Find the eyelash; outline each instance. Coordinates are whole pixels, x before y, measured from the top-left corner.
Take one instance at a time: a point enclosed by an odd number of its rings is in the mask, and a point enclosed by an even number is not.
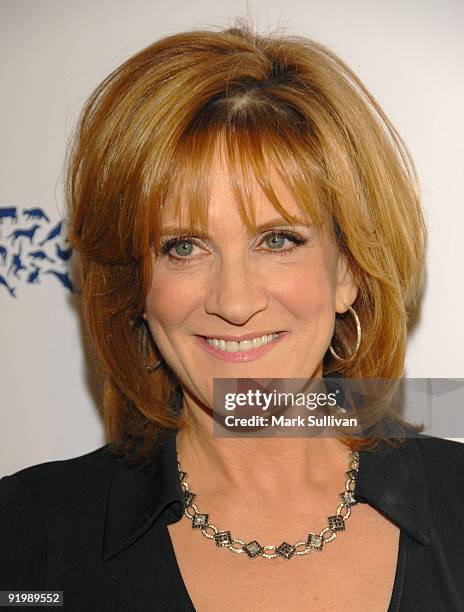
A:
[[[282,230],[277,230],[265,234],[263,242],[270,238],[274,237],[285,238],[291,241],[295,245],[290,248],[282,250],[266,250],[270,254],[285,255],[295,251],[298,247],[307,243],[307,239],[299,236],[291,232]],[[191,256],[181,257],[173,256],[170,252],[174,247],[180,244],[189,243],[197,244],[196,242],[191,236],[181,236],[169,239],[161,245],[160,251],[162,255],[168,255],[170,259],[178,263],[185,264],[190,262],[195,258]]]

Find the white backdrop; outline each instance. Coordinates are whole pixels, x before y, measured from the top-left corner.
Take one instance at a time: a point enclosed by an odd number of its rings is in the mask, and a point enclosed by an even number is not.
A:
[[[81,106],[93,89],[114,67],[158,37],[191,28],[230,24],[236,16],[252,17],[261,30],[279,27],[320,40],[344,58],[372,91],[403,136],[412,153],[419,171],[430,234],[426,284],[419,322],[411,338],[407,358],[408,377],[464,377],[464,328],[460,319],[464,295],[462,275],[462,231],[464,220],[462,170],[464,139],[463,120],[464,5],[461,0],[392,0],[383,3],[370,0],[278,0],[267,2],[211,0],[79,0],[0,0],[1,114],[0,209],[15,208],[18,222],[8,215],[0,219],[0,245],[8,249],[4,261],[0,251],[0,369],[1,375],[0,476],[31,464],[83,454],[104,443],[98,408],[98,382],[91,376],[72,293],[65,287],[66,257],[65,228],[58,225],[63,216],[62,181],[66,144]],[[29,230],[37,225],[32,245],[26,235],[14,237],[15,230]]]

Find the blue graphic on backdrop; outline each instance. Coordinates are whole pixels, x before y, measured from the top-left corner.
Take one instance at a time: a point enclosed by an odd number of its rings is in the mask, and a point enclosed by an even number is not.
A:
[[[0,207],[0,292],[4,288],[12,298],[17,297],[17,289],[19,285],[27,283],[32,284],[39,284],[45,274],[47,279],[51,277],[63,287],[73,292],[74,288],[68,274],[68,262],[72,256],[73,250],[63,232],[64,224],[62,219],[52,225],[46,213],[40,208],[28,208],[21,211],[16,207]],[[19,227],[14,228],[18,223],[19,218]],[[7,233],[3,235],[6,229]]]

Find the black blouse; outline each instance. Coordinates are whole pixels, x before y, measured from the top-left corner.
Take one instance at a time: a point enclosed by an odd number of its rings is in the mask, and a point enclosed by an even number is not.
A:
[[[167,525],[179,521],[183,514],[183,499],[176,464],[176,431],[169,431],[154,462],[147,469],[128,467],[124,460],[111,454],[106,446],[79,457],[32,466],[0,480],[0,590],[63,590],[64,610],[80,612],[128,611],[133,612],[194,610],[177,564]],[[388,612],[403,611],[451,612],[464,610],[464,444],[422,436],[410,439],[401,447],[395,449],[382,445],[375,451],[361,451],[356,494],[360,502],[370,504],[400,527],[400,543],[394,587]]]

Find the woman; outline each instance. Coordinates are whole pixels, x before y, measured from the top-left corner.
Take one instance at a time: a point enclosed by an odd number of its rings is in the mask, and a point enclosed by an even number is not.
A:
[[[292,378],[320,380],[331,374],[359,379],[395,379],[403,374],[408,321],[418,302],[426,239],[414,168],[403,142],[370,93],[341,59],[313,40],[280,36],[260,37],[245,27],[230,30],[191,32],[165,38],[132,57],[97,88],[84,109],[71,154],[68,199],[73,247],[80,253],[85,320],[105,370],[104,415],[109,445],[81,457],[28,468],[1,480],[2,589],[61,590],[68,610],[225,610],[238,605],[247,610],[459,610],[464,604],[464,590],[459,578],[464,561],[462,528],[456,520],[464,498],[459,485],[464,456],[462,445],[426,437],[408,438],[396,444],[374,426],[366,437],[223,438],[212,435],[214,378]]]

